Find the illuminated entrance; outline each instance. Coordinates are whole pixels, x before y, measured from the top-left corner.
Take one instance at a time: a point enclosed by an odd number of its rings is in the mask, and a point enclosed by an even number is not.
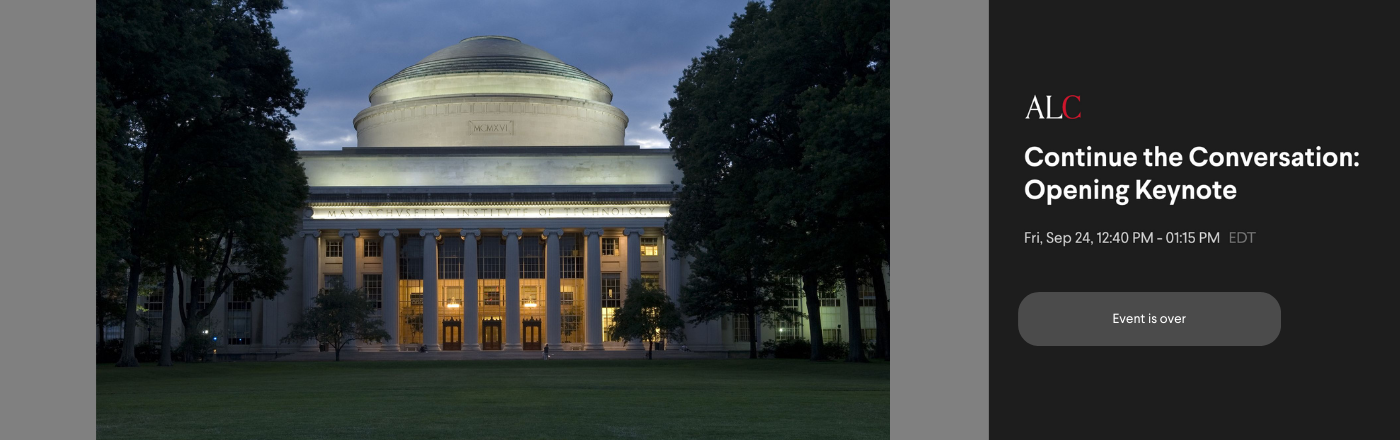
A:
[[[442,321],[442,350],[462,350],[462,323],[461,319],[453,318],[449,318]]]
[[[481,335],[482,350],[502,350],[502,321],[497,318],[487,318],[482,320]]]
[[[523,320],[522,325],[522,350],[529,351],[537,351],[542,349],[542,320],[532,318]]]

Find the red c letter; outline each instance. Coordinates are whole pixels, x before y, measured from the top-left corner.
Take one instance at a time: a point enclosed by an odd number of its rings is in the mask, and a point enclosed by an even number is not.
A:
[[[1071,98],[1075,98],[1078,101],[1082,102],[1079,95],[1068,95],[1062,102],[1062,115],[1067,119],[1076,119],[1081,116],[1082,112],[1076,113],[1076,117],[1069,117],[1065,116],[1066,114],[1067,101]]]

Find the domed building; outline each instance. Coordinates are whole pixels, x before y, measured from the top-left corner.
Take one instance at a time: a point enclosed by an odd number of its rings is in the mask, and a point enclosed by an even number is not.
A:
[[[623,145],[628,116],[610,104],[614,94],[606,84],[544,51],[507,36],[471,37],[435,52],[371,88],[368,106],[354,117],[358,145],[335,151],[300,151],[311,190],[298,235],[287,241],[291,277],[287,292],[271,300],[241,301],[234,297],[214,305],[219,358],[273,358],[291,352],[321,350],[314,342],[290,346],[279,342],[320,290],[337,284],[364,289],[377,306],[391,338],[383,343],[358,343],[356,351],[585,350],[641,350],[641,342],[611,341],[604,337],[633,277],[661,286],[675,299],[690,271],[686,261],[678,260],[662,229],[670,213],[673,184],[682,180],[669,150]],[[690,327],[686,344],[692,351],[748,350],[748,320],[727,318]],[[838,296],[822,297],[822,317],[827,338],[836,341],[847,315]],[[803,337],[806,320],[760,323],[760,340]],[[873,333],[873,308],[861,306],[865,327]],[[804,311],[794,297],[790,307]]]

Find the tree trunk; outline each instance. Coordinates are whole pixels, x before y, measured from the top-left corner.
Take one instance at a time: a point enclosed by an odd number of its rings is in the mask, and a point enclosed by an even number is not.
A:
[[[165,266],[165,277],[163,281],[164,290],[163,294],[162,315],[162,331],[160,352],[160,356],[158,366],[173,366],[173,362],[171,354],[172,334],[173,308],[178,306],[174,299],[174,267],[173,262],[167,262]]]
[[[335,360],[337,363],[340,359],[340,356],[341,348],[338,346],[333,348],[335,348]]]
[[[847,362],[868,362],[864,352],[860,315],[860,305],[858,289],[859,283],[856,268],[851,264],[845,264],[842,269],[845,280],[848,322],[849,348]]]
[[[136,367],[140,365],[135,355],[136,326],[139,291],[139,284],[141,273],[141,259],[137,257],[130,261],[129,268],[127,291],[127,300],[125,318],[123,328],[123,345],[121,357],[116,364],[117,367]]]
[[[749,312],[747,316],[748,324],[750,331],[749,339],[750,345],[750,359],[757,359],[757,339],[756,316],[756,307],[750,307]]]
[[[882,267],[882,262],[877,259],[868,265],[867,271],[872,278],[875,300],[875,312],[877,324],[876,356],[889,361],[890,333],[890,319],[887,294]]]
[[[804,294],[809,318],[809,331],[811,346],[811,355],[810,360],[817,361],[826,360],[822,348],[823,340],[820,309],[819,288],[815,275],[805,272],[802,277]]]

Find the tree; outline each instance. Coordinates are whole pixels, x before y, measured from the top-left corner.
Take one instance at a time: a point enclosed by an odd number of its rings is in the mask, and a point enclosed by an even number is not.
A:
[[[289,118],[304,106],[305,90],[297,89],[287,52],[272,35],[271,14],[283,7],[279,0],[103,0],[97,4],[97,93],[100,128],[106,117],[116,128],[100,132],[109,150],[99,152],[99,174],[108,154],[114,164],[111,179],[99,179],[99,228],[107,218],[120,227],[112,239],[126,268],[127,305],[134,305],[143,272],[172,264],[199,277],[217,272],[230,273],[216,286],[215,299],[237,280],[250,282],[250,289],[267,298],[286,288],[285,248],[280,240],[291,235],[309,189],[289,135],[293,127]],[[134,351],[136,307],[126,307],[124,350],[117,366],[138,366]],[[107,182],[125,191],[116,191],[102,203]],[[241,267],[239,271],[209,268]]]
[[[775,0],[768,6],[754,2],[732,20],[730,36],[721,38],[684,70],[661,126],[672,146],[672,153],[684,175],[667,228],[679,250],[716,261],[712,266],[736,273],[752,272],[759,281],[781,274],[805,279],[810,317],[820,317],[813,308],[818,283],[844,281],[850,306],[868,260],[888,261],[889,191],[888,117],[889,9],[887,1]],[[851,361],[864,361],[859,325],[849,325]],[[765,255],[747,258],[762,260],[759,264],[744,264],[731,253],[745,241],[752,245],[743,251]],[[880,314],[878,326],[887,327],[888,314]]]
[[[294,324],[287,336],[281,339],[282,343],[299,343],[311,339],[332,347],[336,354],[336,361],[340,361],[340,352],[351,341],[379,342],[389,338],[388,332],[384,329],[382,320],[374,317],[375,305],[365,295],[363,289],[351,290],[342,286],[335,286],[329,289],[324,289],[315,297],[313,306],[304,311],[300,321]]]
[[[793,318],[792,311],[786,308],[783,299],[792,295],[794,286],[784,278],[752,266],[725,266],[736,260],[714,257],[707,251],[699,254],[691,268],[691,276],[681,293],[680,300],[686,315],[690,317],[693,325],[714,320],[724,316],[747,320],[749,330],[750,359],[758,358],[757,326],[759,317],[778,318]]]
[[[638,339],[647,343],[647,359],[652,359],[652,350],[656,341],[672,340],[682,343],[685,339],[684,327],[685,322],[675,304],[671,302],[665,291],[638,278],[629,280],[626,299],[614,317],[614,324],[607,334],[609,339],[622,339],[626,341]]]

